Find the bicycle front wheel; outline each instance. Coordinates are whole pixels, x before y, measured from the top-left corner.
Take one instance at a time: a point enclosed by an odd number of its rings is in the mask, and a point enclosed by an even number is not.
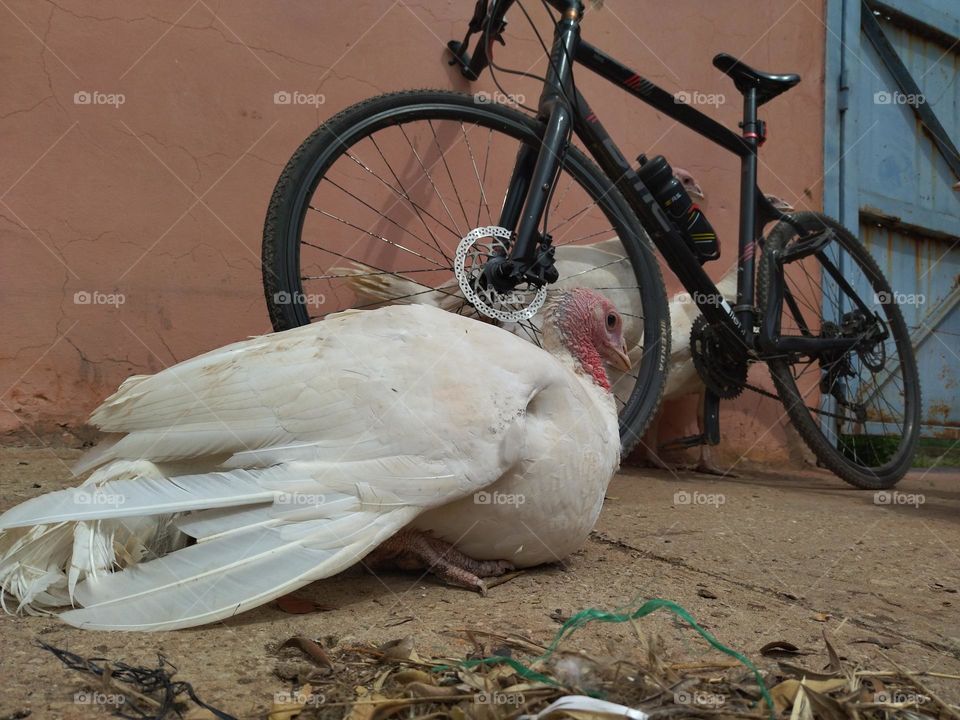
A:
[[[478,316],[476,309],[463,297],[454,274],[454,259],[461,240],[473,230],[496,225],[519,150],[525,146],[538,150],[543,127],[532,117],[484,98],[444,91],[411,91],[384,95],[356,104],[323,124],[302,143],[281,174],[268,207],[263,240],[263,281],[271,320],[276,331],[303,325],[347,308],[373,308],[394,303],[429,303],[460,314]],[[607,295],[622,313],[634,367],[629,374],[611,377],[621,419],[621,438],[625,453],[634,447],[657,409],[663,390],[670,335],[665,289],[650,243],[632,210],[611,181],[572,145],[563,158],[562,170],[548,207],[547,230],[553,239],[560,279],[553,287],[591,287]],[[540,315],[504,327],[536,344],[540,342]]]
[[[814,356],[786,355],[768,360],[769,369],[784,407],[799,433],[823,465],[854,486],[870,489],[891,488],[909,469],[920,433],[921,399],[917,367],[908,330],[887,279],[865,247],[840,223],[820,213],[804,212],[791,215],[789,221],[780,221],[766,239],[758,271],[758,305],[764,309],[773,283],[782,272],[784,300],[780,321],[781,337],[843,337],[859,339],[850,350],[826,352]],[[818,253],[781,266],[779,259],[800,241],[827,230],[833,238]],[[840,272],[841,281],[830,273],[825,262]]]

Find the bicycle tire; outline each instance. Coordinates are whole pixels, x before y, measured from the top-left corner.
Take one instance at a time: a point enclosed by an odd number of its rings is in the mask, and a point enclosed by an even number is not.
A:
[[[848,483],[862,489],[882,490],[893,487],[909,469],[919,436],[921,413],[921,391],[918,372],[909,332],[899,307],[892,302],[883,306],[899,357],[900,367],[903,371],[904,423],[903,439],[893,457],[878,467],[868,467],[858,464],[836,447],[824,433],[799,390],[791,371],[791,364],[783,360],[771,359],[767,361],[775,387],[787,413],[801,437],[822,464]],[[782,272],[777,262],[777,256],[797,233],[798,227],[806,232],[818,231],[826,227],[834,232],[845,250],[859,265],[876,295],[887,293],[890,298],[894,297],[889,283],[869,251],[851,232],[837,221],[821,213],[802,212],[789,215],[791,220],[778,223],[766,238],[758,269],[758,302],[760,308],[765,308],[770,287],[776,273]]]

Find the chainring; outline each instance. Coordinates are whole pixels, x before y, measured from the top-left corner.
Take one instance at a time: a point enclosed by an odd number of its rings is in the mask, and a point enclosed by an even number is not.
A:
[[[720,398],[731,399],[740,395],[747,383],[747,354],[737,352],[735,348],[731,348],[731,343],[722,338],[723,329],[711,326],[705,317],[700,315],[692,325],[690,337],[690,346],[694,367],[706,386]]]
[[[532,318],[541,308],[546,298],[547,292],[546,286],[536,287],[528,283],[521,283],[510,292],[501,293],[490,287],[484,287],[482,283],[484,265],[494,255],[507,253],[512,236],[510,231],[497,225],[472,229],[460,242],[454,260],[454,271],[463,296],[483,315],[504,322],[520,322]]]

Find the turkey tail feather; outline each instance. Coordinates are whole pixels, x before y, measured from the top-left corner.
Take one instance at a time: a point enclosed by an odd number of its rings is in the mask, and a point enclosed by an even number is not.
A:
[[[384,272],[353,260],[349,266],[339,266],[332,268],[331,273],[344,278],[346,286],[354,292],[356,299],[355,307],[370,309],[387,305],[403,305],[410,304],[427,305],[449,311],[454,311],[465,302],[454,278],[437,289],[408,279],[397,274]]]
[[[168,468],[148,461],[115,461],[96,470],[82,486],[33,498],[0,515],[0,589],[18,602],[13,607],[0,595],[0,606],[10,611],[43,612],[49,608],[77,603],[84,606],[62,614],[64,621],[85,628],[136,630],[176,629],[223,619],[351,566],[408,523],[452,476],[440,465],[416,457],[394,456],[346,463],[286,462],[267,467],[167,476]],[[370,477],[391,478],[417,490],[405,500],[369,485]]]
[[[185,548],[171,555],[138,565],[119,573],[89,579],[77,587],[77,597],[83,607],[60,614],[64,621],[81,628],[151,631],[183,628],[227,618],[286,594],[315,580],[330,576],[354,564],[409,522],[419,512],[413,508],[400,508],[389,512],[353,512],[336,519],[325,519],[270,527],[256,526]]]

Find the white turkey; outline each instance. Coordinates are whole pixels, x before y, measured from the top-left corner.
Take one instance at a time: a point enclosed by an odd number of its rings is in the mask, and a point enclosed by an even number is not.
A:
[[[678,399],[693,394],[698,395],[697,434],[702,435],[704,430],[702,411],[706,387],[694,365],[691,350],[691,332],[693,324],[701,313],[689,293],[684,291],[676,294],[670,298],[669,304],[671,335],[671,355],[668,367],[667,381],[663,396],[663,401]],[[660,456],[661,444],[659,434],[659,427],[662,415],[662,409],[654,418],[643,440],[646,458],[651,465],[664,469],[675,469]],[[715,285],[723,297],[730,303],[735,302],[737,286],[737,266],[733,265]],[[713,463],[709,444],[699,444],[699,461],[689,469],[699,472],[722,475],[726,474]]]
[[[690,196],[697,199],[705,199],[705,194],[703,190],[691,173],[682,168],[676,167],[673,173],[675,178],[679,181]]]
[[[30,499],[0,516],[0,586],[19,609],[34,610],[73,604],[60,618],[84,628],[154,630],[189,627],[235,615],[363,560],[423,565],[448,582],[485,591],[484,577],[564,558],[584,542],[599,515],[606,488],[620,460],[617,414],[603,362],[629,367],[621,317],[609,300],[590,290],[577,289],[555,295],[547,309],[542,349],[501,329],[426,306],[397,306],[371,311],[346,311],[311,325],[230,345],[147,376],[131,377],[93,413],[92,423],[114,436],[81,461],[81,468],[98,468],[82,486]]]

